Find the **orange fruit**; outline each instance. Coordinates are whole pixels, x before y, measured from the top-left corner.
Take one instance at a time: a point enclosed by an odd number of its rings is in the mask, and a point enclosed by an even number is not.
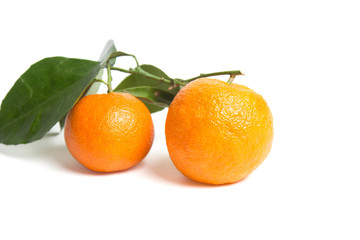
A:
[[[81,98],[69,113],[66,118],[64,135],[66,144],[68,149],[74,158],[87,168],[99,172],[113,172],[127,169],[135,165],[145,158],[152,145],[154,136],[154,131],[152,119],[149,111],[143,103],[132,95],[125,93],[111,93],[107,94],[95,94]]]
[[[268,155],[272,144],[273,136],[273,120],[271,112],[265,100],[258,94],[247,87],[233,83],[229,84],[225,82],[215,79],[202,78],[189,83],[176,95],[169,108],[165,128],[167,148],[171,159],[176,167],[181,173],[194,181],[211,184],[220,184],[233,183],[243,179],[259,166]]]

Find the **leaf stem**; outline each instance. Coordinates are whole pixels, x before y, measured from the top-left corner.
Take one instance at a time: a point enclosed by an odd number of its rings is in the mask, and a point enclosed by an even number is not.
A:
[[[113,92],[112,85],[111,86],[112,80],[111,70],[111,66],[108,60],[107,65],[107,73],[108,75],[107,84],[106,84],[108,88],[108,93],[109,93]]]
[[[194,80],[199,78],[206,77],[214,76],[225,75],[229,75],[234,77],[235,79],[235,76],[240,75],[244,75],[238,70],[235,70],[231,71],[225,71],[209,73],[203,74],[203,73],[198,76],[188,79],[182,81],[185,81],[186,83]]]
[[[122,72],[132,74],[133,73],[137,73],[131,69],[127,70],[122,68],[116,67],[111,67],[111,70],[121,71]]]
[[[136,63],[137,67],[139,67],[140,66],[138,61],[135,55],[131,54],[128,55],[132,57],[133,57]]]
[[[167,78],[157,76],[148,72],[144,70],[140,67],[137,68],[133,70],[137,71],[135,72],[137,73],[145,76],[145,77],[160,81],[167,83],[173,84],[173,80],[171,79],[165,79]]]
[[[167,83],[171,84],[175,81],[172,79],[165,79],[167,78],[157,76],[148,72],[144,70],[139,66],[140,67],[132,68],[131,68],[128,70],[121,68],[115,67],[111,67],[111,70],[115,70],[120,71],[126,73],[132,74],[134,73],[139,74],[151,79],[164,82]]]
[[[237,75],[231,74],[227,82],[229,84],[231,84],[234,80],[236,76]]]
[[[107,87],[108,83],[101,79],[96,79],[93,81],[98,82],[100,82],[106,85]]]
[[[135,55],[122,52],[119,51],[112,54],[109,59],[118,57],[119,56],[131,56],[136,62],[136,68],[125,69],[117,67],[111,67],[109,63],[107,64],[108,76],[108,88],[110,93],[112,91],[111,84],[112,79],[111,76],[111,70],[119,71],[130,74],[139,74],[148,78],[166,83],[170,85],[169,89],[180,86],[184,86],[190,82],[199,78],[215,76],[224,75],[231,75],[227,83],[231,84],[237,75],[243,75],[239,70],[225,71],[216,72],[210,73],[203,73],[195,77],[184,80],[179,78],[166,78],[158,76],[148,72],[141,68],[137,59]]]
[[[191,78],[185,80],[177,78],[169,78],[169,79],[152,74],[144,70],[139,66],[135,67],[137,68],[130,68],[129,70],[121,68],[115,67],[110,67],[110,70],[108,68],[108,73],[111,70],[115,70],[130,74],[134,74],[134,73],[142,75],[146,77],[154,80],[161,81],[170,85],[169,89],[171,89],[179,85],[184,86],[190,82],[199,78],[206,77],[222,75],[230,75],[230,77],[228,81],[229,84],[231,84],[237,75],[243,75],[239,70],[225,71],[209,73],[203,74],[205,73],[203,73],[198,76]],[[136,56],[133,56],[136,61],[137,61],[135,57]]]

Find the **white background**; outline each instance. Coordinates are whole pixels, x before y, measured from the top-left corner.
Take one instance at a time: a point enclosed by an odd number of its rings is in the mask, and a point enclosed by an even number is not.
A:
[[[166,111],[153,114],[156,136],[151,152],[139,165],[127,171],[110,174],[96,174],[86,169],[72,158],[65,146],[62,134],[26,145],[10,146],[0,145],[0,239],[267,239],[360,239],[360,199],[359,195],[360,171],[359,147],[360,142],[359,91],[360,35],[359,28],[360,18],[358,2],[349,0],[333,1],[306,0],[300,1],[148,1],[1,1],[0,6],[1,37],[0,42],[1,83],[0,94],[1,101],[17,79],[32,64],[45,57],[62,56],[97,60],[107,40],[113,39],[119,50],[135,54],[140,62],[157,66],[173,77],[185,78],[212,71],[240,69],[246,74],[234,81],[246,85],[264,96],[273,112],[275,128],[275,137],[271,153],[261,166],[245,180],[235,184],[217,187],[198,184],[183,177],[173,165],[166,150],[164,130]],[[132,67],[133,61],[118,60],[118,66]],[[125,76],[115,75],[115,83]]]

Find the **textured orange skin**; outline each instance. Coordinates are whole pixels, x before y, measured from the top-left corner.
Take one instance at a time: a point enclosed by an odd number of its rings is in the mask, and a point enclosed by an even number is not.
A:
[[[231,84],[215,79],[202,78],[187,84],[176,96],[169,107],[165,129],[167,145],[170,157],[178,170],[192,180],[203,183],[214,184],[223,184],[232,183],[242,180],[260,165],[270,152],[273,138],[273,119],[269,107],[263,98],[252,90],[244,86],[233,83]]]
[[[90,95],[83,98],[75,105],[66,118],[64,135],[66,144],[73,157],[86,167],[91,170],[99,172],[113,172],[127,169],[135,165],[143,159],[147,154],[152,146],[154,135],[154,131],[152,119],[149,111],[143,103],[131,95],[126,93],[111,93],[109,94],[100,94]]]

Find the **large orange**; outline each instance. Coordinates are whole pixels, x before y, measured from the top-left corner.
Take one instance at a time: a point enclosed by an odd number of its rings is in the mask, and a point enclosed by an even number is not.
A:
[[[178,170],[191,179],[202,183],[219,184],[234,183],[244,178],[259,166],[268,155],[272,144],[273,134],[273,119],[269,107],[263,98],[252,90],[244,86],[233,83],[229,84],[220,80],[203,78],[187,84],[175,97],[169,108],[165,128],[167,145],[170,157]]]
[[[143,103],[132,95],[125,93],[111,93],[109,94],[100,94],[90,95],[83,98],[74,106],[67,116],[65,124],[65,140],[68,148],[73,157],[86,167],[94,171],[101,172],[110,172],[124,170],[129,168],[135,165],[145,157],[151,148],[154,136],[153,122],[149,111]]]

